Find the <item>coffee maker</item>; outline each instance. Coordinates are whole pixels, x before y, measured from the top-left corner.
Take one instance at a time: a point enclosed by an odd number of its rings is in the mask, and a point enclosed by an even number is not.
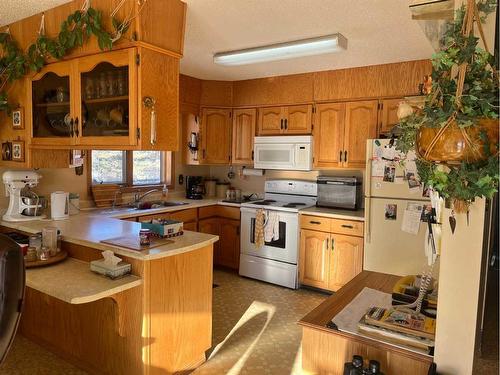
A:
[[[189,199],[202,199],[205,192],[205,189],[203,183],[203,177],[201,176],[186,176],[185,180],[186,186],[186,198]]]

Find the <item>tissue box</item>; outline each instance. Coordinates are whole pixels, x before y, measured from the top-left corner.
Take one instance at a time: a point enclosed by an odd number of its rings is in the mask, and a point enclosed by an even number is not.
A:
[[[175,220],[153,220],[148,222],[141,222],[141,228],[145,229],[149,229],[155,234],[161,237],[166,238],[170,237],[179,236],[183,234],[183,222]]]
[[[116,265],[112,265],[106,264],[104,258],[99,260],[91,261],[90,266],[91,271],[101,274],[110,278],[115,279],[128,274],[131,272],[131,264],[121,261]]]

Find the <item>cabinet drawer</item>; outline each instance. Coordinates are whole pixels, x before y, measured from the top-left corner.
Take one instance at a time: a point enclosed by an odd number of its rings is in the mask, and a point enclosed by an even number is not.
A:
[[[204,218],[213,217],[217,216],[220,217],[236,220],[240,220],[240,208],[236,207],[214,205],[214,206],[203,207],[199,208],[198,214],[200,219]]]
[[[217,206],[213,205],[215,206],[200,207],[198,210],[198,215],[199,219],[207,218],[217,216],[217,210],[218,206]]]
[[[307,229],[326,232],[330,232],[331,224],[330,225],[331,219],[322,217],[313,216],[301,215],[300,224],[301,229]]]
[[[138,222],[143,222],[150,221],[155,219],[159,220],[164,219],[170,219],[171,213],[159,213],[157,214],[147,215],[138,217]]]
[[[363,237],[364,223],[360,221],[356,221],[336,219],[331,219],[331,232],[336,233],[349,235]]]
[[[181,221],[185,223],[191,222],[195,222],[197,219],[197,209],[195,208],[191,208],[193,209],[189,209],[178,211],[177,211],[170,213],[170,219]]]
[[[240,210],[238,207],[222,206],[217,206],[217,208],[218,216],[229,219],[238,220],[239,222],[240,218]]]

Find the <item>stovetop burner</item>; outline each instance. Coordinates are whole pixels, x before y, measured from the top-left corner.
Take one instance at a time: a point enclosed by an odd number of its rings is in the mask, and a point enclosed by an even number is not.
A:
[[[276,202],[275,200],[267,199],[265,200],[254,202],[252,202],[252,204],[259,205],[271,205],[271,204]]]
[[[297,208],[299,206],[303,206],[307,205],[304,203],[300,203],[293,202],[286,204],[281,207],[290,208]]]

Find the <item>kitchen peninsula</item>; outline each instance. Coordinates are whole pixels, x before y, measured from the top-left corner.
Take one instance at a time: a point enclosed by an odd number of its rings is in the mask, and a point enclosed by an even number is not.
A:
[[[101,243],[105,239],[126,234],[137,234],[141,224],[100,215],[82,213],[67,220],[56,222],[38,221],[22,223],[0,222],[2,232],[15,230],[26,233],[37,233],[45,226],[52,225],[57,226],[63,234],[62,249],[68,252],[70,258],[61,263],[46,268],[26,270],[27,285],[24,310],[19,330],[27,337],[92,373],[121,374],[168,374],[195,368],[205,361],[205,351],[211,347],[212,315],[212,284],[213,244],[218,240],[217,236],[187,231],[167,244],[156,248],[139,252]],[[91,272],[88,262],[99,259],[103,250],[111,250],[132,265],[132,276],[112,281]]]

